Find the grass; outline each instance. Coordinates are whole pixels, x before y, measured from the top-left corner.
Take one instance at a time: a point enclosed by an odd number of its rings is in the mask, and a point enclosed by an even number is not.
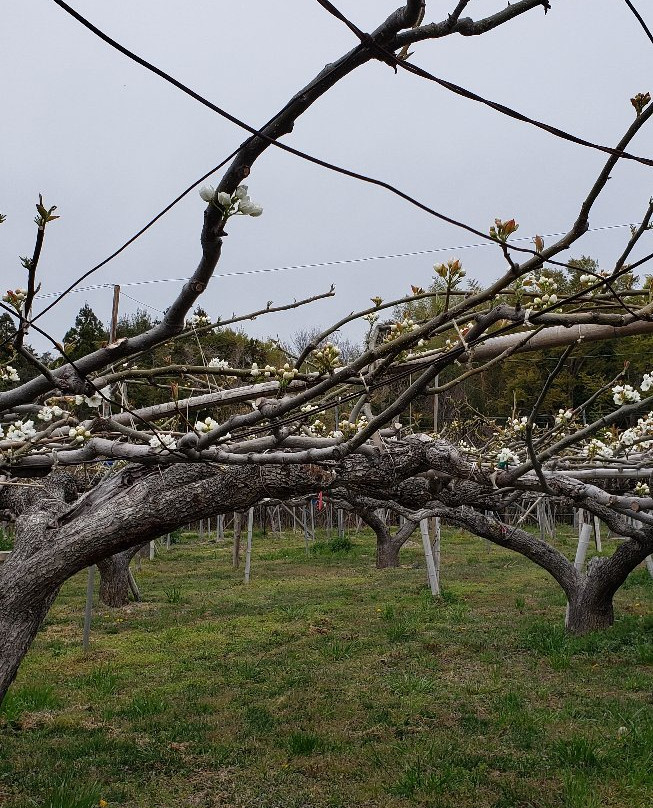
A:
[[[653,622],[649,616],[653,584],[644,569],[633,574],[617,599],[618,621],[611,631],[578,639],[563,632],[564,600],[554,583],[531,563],[455,530],[443,535],[443,596],[435,602],[427,591],[420,545],[404,548],[401,569],[375,571],[373,537],[360,533],[346,547],[319,540],[306,557],[303,535],[255,537],[250,585],[230,565],[230,547],[202,544],[188,534],[135,573],[146,602],[115,610],[99,607],[94,612],[90,653],[81,650],[85,574],[65,585],[0,711],[0,807],[5,808],[90,808],[105,800],[110,808],[232,808],[408,808],[648,808],[653,802]],[[569,555],[573,542],[563,537],[562,544]]]

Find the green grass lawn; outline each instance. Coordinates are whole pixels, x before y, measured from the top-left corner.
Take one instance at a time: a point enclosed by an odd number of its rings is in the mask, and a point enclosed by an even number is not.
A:
[[[444,596],[435,602],[427,590],[423,557],[417,543],[404,548],[400,570],[375,571],[373,539],[360,533],[351,552],[332,553],[323,543],[306,556],[301,535],[255,537],[251,584],[232,568],[229,545],[200,544],[190,535],[135,573],[145,600],[121,610],[95,609],[90,653],[80,649],[86,573],[66,584],[0,712],[0,804],[5,808],[89,808],[104,799],[110,808],[227,808],[322,808],[432,806],[463,808],[605,808],[649,808],[653,803],[653,621],[650,617],[653,585],[645,569],[637,570],[617,598],[618,621],[611,631],[577,640],[563,634],[564,599],[554,582],[528,561],[458,531],[444,531],[442,552]]]

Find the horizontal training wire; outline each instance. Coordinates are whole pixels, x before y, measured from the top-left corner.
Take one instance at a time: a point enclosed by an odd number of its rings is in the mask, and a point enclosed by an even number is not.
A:
[[[328,261],[248,270],[241,270],[223,273],[216,273],[213,278],[225,278],[297,270],[316,269],[375,261],[392,260],[462,250],[494,246],[492,242],[479,242],[471,244],[432,248],[406,252]],[[163,283],[186,282],[190,277],[147,279],[141,281],[117,282],[105,282],[72,289],[70,294],[99,290],[119,285],[125,288]],[[639,223],[623,223],[589,228],[586,232],[590,233],[614,230],[637,225]],[[49,292],[35,296],[39,299],[46,299],[58,296],[62,292]],[[546,234],[541,238],[551,238],[563,236],[565,232],[554,232]],[[532,237],[522,237],[510,240],[514,242],[532,241]]]

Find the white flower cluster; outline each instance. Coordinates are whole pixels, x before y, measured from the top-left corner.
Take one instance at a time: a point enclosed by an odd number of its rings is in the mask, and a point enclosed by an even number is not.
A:
[[[327,426],[320,418],[316,418],[308,428],[309,433],[315,436],[327,436]]]
[[[410,318],[407,317],[402,320],[392,323],[384,341],[387,342],[394,340],[406,333],[411,332],[419,328],[419,326]]]
[[[17,371],[11,365],[7,365],[0,368],[0,381],[18,382],[20,380]]]
[[[614,403],[621,406],[626,404],[639,402],[641,399],[640,393],[630,385],[626,384],[627,385],[618,385],[612,388],[613,397]]]
[[[209,416],[202,421],[197,421],[195,425],[195,430],[202,433],[207,433],[218,427],[218,422]]]
[[[648,484],[642,482],[638,482],[635,486],[634,491],[635,495],[642,497],[648,496],[650,493],[650,488]]]
[[[339,431],[340,435],[333,433],[333,437],[340,437],[341,434],[345,438],[349,438],[361,431],[368,426],[368,420],[365,415],[360,415],[356,421],[352,423],[346,418],[341,419],[339,423]]]
[[[613,457],[614,453],[612,448],[598,438],[594,438],[582,449],[582,455],[591,459],[593,459],[598,456],[606,458]]]
[[[426,347],[426,341],[421,338],[418,342],[416,347],[413,351],[406,353],[406,359],[410,359],[415,358],[419,356],[428,350],[428,347]]]
[[[368,419],[362,414],[355,422],[351,422],[345,417],[341,419],[336,430],[328,431],[325,423],[319,418],[315,419],[309,428],[309,432],[313,435],[339,439],[343,438],[347,439],[364,429],[368,424]]]
[[[258,217],[263,213],[263,208],[251,200],[248,194],[248,186],[244,185],[240,185],[232,195],[225,192],[216,192],[215,188],[209,184],[200,189],[200,196],[206,203],[212,203],[222,209],[227,217],[237,214]]]
[[[558,410],[558,413],[555,417],[555,425],[558,426],[563,425],[567,425],[573,418],[573,409],[568,409],[564,410],[562,408]]]
[[[208,367],[217,369],[221,370],[225,370],[230,369],[230,363],[226,360],[215,357],[210,360],[208,364]]]
[[[581,286],[588,286],[601,281],[601,279],[609,277],[610,273],[606,271],[598,271],[595,275],[583,274],[578,279]],[[598,287],[597,289],[591,290],[587,290],[586,294],[593,296],[599,294],[603,291],[602,287]]]
[[[331,343],[327,343],[321,348],[317,349],[312,352],[311,356],[319,371],[324,372],[328,372],[343,365],[340,358],[341,350]]]
[[[13,423],[8,427],[6,435],[7,439],[12,440],[21,441],[29,439],[35,436],[37,431],[34,427],[34,422],[31,420],[24,421],[18,420]]]
[[[499,468],[504,468],[511,464],[515,465],[519,463],[519,456],[507,447],[502,447],[496,455],[497,464]]]
[[[102,396],[110,397],[110,387],[106,386],[99,392],[94,393],[90,396],[80,395],[76,395],[74,400],[76,405],[86,404],[89,407],[98,409],[103,401]]]
[[[83,443],[91,437],[91,432],[81,425],[76,426],[78,427],[71,427],[69,430],[69,437],[74,441],[78,443]]]
[[[27,290],[20,288],[13,290],[7,290],[6,294],[3,296],[2,300],[14,307],[17,311],[21,310],[26,299],[27,295]]]
[[[52,406],[52,407],[44,405],[37,414],[37,418],[45,422],[51,421],[55,417],[59,417],[64,413],[63,409],[56,405]]]
[[[250,375],[255,378],[261,377],[270,378],[278,377],[283,381],[290,381],[298,375],[299,371],[295,368],[291,367],[290,363],[286,363],[280,368],[276,368],[273,366],[266,364],[264,368],[260,368],[255,361],[251,366]]]
[[[526,432],[528,422],[528,418],[525,416],[509,419],[506,427],[507,431],[511,432],[515,434],[521,434]]]
[[[150,439],[149,444],[152,448],[158,449],[161,451],[174,451],[177,446],[176,439],[172,436],[163,434],[159,436],[154,436]]]
[[[203,315],[193,314],[186,322],[186,328],[196,328],[200,326],[207,325],[211,324],[211,319],[207,315]]]
[[[640,389],[644,392],[648,392],[653,386],[653,372],[649,373],[646,373],[643,377],[642,383],[640,385]]]
[[[635,444],[639,450],[647,450],[653,447],[653,411],[646,416],[639,419],[636,425],[625,430],[619,435],[619,445],[627,450]],[[652,439],[646,441],[647,436]]]
[[[523,286],[526,290],[536,294],[531,303],[533,309],[539,309],[554,305],[558,302],[557,289],[557,282],[551,277],[542,274],[538,277],[530,276],[523,279]]]
[[[307,403],[300,408],[300,411],[304,413],[309,413],[317,410],[318,408],[317,406],[309,403]]]

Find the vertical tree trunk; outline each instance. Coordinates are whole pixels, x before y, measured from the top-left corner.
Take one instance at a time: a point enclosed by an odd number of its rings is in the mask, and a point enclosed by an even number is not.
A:
[[[129,603],[132,586],[130,580],[130,563],[133,557],[142,547],[135,547],[109,557],[96,563],[100,573],[100,585],[99,596],[102,603],[113,608],[123,607]]]
[[[399,567],[399,553],[401,545],[394,542],[391,537],[384,541],[380,541],[377,533],[376,552],[376,569],[383,569]]]
[[[612,597],[607,597],[600,599],[589,596],[582,590],[577,597],[571,599],[568,606],[566,620],[566,627],[569,632],[576,635],[583,635],[593,631],[605,630],[614,624],[614,611]]]

